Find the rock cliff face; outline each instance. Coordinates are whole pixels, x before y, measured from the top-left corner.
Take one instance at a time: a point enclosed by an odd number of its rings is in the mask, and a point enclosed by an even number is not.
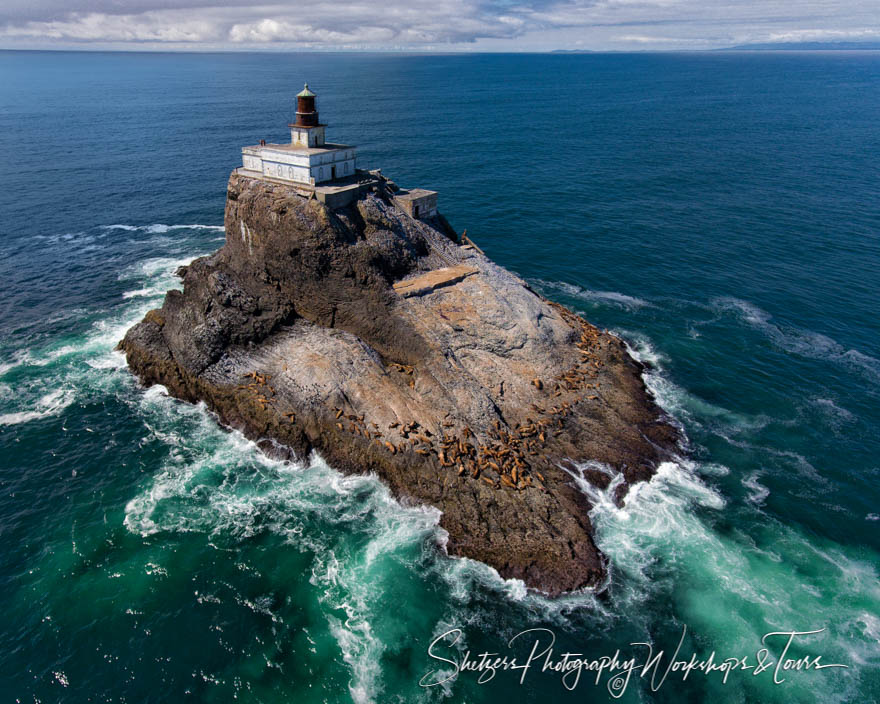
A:
[[[675,442],[676,435],[645,390],[640,365],[628,355],[622,342],[532,291],[522,280],[498,266],[473,247],[456,244],[457,237],[441,215],[424,222],[411,218],[394,205],[390,184],[379,181],[372,192],[336,211],[285,186],[233,174],[228,185],[225,246],[182,270],[183,290],[170,290],[161,309],[152,311],[120,342],[130,366],[145,384],[164,384],[174,396],[189,401],[204,400],[224,423],[242,430],[269,451],[289,449],[302,457],[314,449],[343,472],[376,472],[401,500],[432,504],[442,511],[441,526],[449,533],[447,552],[487,562],[505,577],[522,578],[528,586],[553,594],[599,584],[605,573],[604,560],[593,542],[588,500],[565,469],[590,460],[606,464],[621,476],[619,498],[631,483],[647,479]],[[585,473],[598,487],[607,487],[612,476],[595,468]]]

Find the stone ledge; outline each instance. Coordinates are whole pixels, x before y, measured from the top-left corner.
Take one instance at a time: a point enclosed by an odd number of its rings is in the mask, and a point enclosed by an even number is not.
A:
[[[417,277],[398,282],[393,287],[396,292],[403,297],[407,297],[426,294],[440,287],[455,284],[468,276],[480,272],[477,268],[463,265],[452,267],[446,267],[432,271]]]

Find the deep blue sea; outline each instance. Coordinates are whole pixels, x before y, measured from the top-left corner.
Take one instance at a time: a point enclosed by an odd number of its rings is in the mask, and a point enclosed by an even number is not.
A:
[[[880,689],[880,53],[536,55],[176,54],[0,52],[0,699],[5,702],[607,702],[878,702]],[[544,599],[475,562],[445,557],[436,510],[401,506],[373,476],[344,477],[316,456],[291,465],[268,459],[239,434],[226,431],[203,409],[138,386],[113,348],[125,331],[177,284],[175,267],[221,246],[226,181],[245,144],[284,140],[303,81],[314,89],[329,138],[359,145],[359,167],[378,168],[402,185],[436,189],[445,215],[495,259],[544,293],[623,337],[639,357],[653,365],[646,383],[688,436],[688,451],[630,494],[624,508],[597,494],[592,519],[612,570],[607,593]],[[555,633],[554,652],[525,670],[465,671],[440,686],[422,687],[487,651],[527,660],[533,638],[547,638]],[[654,670],[625,682],[585,669],[601,656],[646,659],[649,647],[664,653]],[[665,671],[681,639],[677,660],[735,659],[756,669]],[[765,633],[820,631],[794,637],[785,659],[845,667],[776,670],[786,638]],[[461,638],[440,640],[431,658],[429,643],[457,627]]]

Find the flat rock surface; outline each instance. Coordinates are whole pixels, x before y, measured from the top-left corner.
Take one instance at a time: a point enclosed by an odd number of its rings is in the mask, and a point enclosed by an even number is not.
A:
[[[500,572],[553,595],[598,584],[605,574],[604,560],[593,542],[587,497],[576,488],[570,473],[577,465],[601,489],[617,478],[621,500],[631,482],[647,479],[674,446],[678,436],[646,392],[639,367],[620,340],[535,293],[520,279],[472,248],[458,246],[455,234],[441,216],[422,222],[395,208],[383,185],[356,203],[336,211],[297,194],[292,188],[234,174],[230,179],[226,213],[227,243],[215,254],[194,262],[183,271],[184,291],[170,291],[163,305],[130,330],[121,344],[133,371],[147,384],[161,383],[182,400],[203,400],[226,422],[278,452],[287,447],[300,456],[315,449],[343,472],[376,472],[401,500],[438,506],[450,553],[484,561]]]
[[[392,286],[398,294],[405,297],[415,295],[420,295],[434,290],[440,287],[454,284],[468,276],[479,272],[478,268],[470,266],[460,265],[451,267],[444,267],[396,283]]]

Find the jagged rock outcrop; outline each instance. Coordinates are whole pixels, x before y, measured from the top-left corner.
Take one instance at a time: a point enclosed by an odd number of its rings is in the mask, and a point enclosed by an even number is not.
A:
[[[383,184],[351,205],[334,210],[285,186],[233,174],[228,185],[225,246],[181,270],[184,290],[170,290],[161,309],[152,311],[120,342],[133,372],[146,384],[163,383],[176,398],[205,401],[225,423],[263,441],[267,449],[289,448],[301,456],[314,449],[343,472],[376,472],[399,498],[439,507],[449,553],[478,559],[551,595],[598,584],[604,575],[604,560],[593,542],[588,502],[564,467],[593,459],[621,474],[620,498],[631,483],[649,478],[677,438],[646,391],[639,364],[628,355],[622,342],[532,291],[521,279],[498,266],[472,246],[462,246],[442,215],[422,223],[397,208]],[[609,484],[609,474],[593,470],[587,476],[601,488]]]

